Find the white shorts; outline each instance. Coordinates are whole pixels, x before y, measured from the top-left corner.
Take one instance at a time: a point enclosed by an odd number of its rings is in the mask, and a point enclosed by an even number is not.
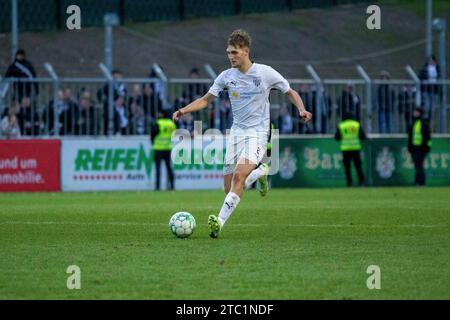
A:
[[[232,174],[235,170],[236,165],[240,159],[244,159],[248,163],[259,164],[263,158],[267,149],[267,134],[251,135],[241,135],[231,133],[227,138],[226,149],[223,172],[224,175]]]

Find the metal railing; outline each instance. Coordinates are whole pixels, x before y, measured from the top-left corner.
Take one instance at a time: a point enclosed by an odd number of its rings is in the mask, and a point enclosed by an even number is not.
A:
[[[98,136],[103,135],[138,135],[149,134],[151,126],[164,111],[169,116],[176,110],[206,93],[214,79],[197,79],[125,78],[121,79],[103,78],[59,78],[49,70],[51,77],[30,79],[2,79],[0,86],[0,113],[2,122],[10,114],[15,116],[22,136],[33,137],[80,135]],[[313,112],[314,120],[306,125],[300,121],[296,110],[281,92],[273,91],[270,96],[271,108],[271,119],[282,134],[331,134],[335,132],[338,122],[347,111],[361,121],[363,128],[369,133],[391,134],[396,133],[405,133],[411,121],[413,108],[418,104],[424,108],[426,117],[430,120],[433,133],[449,133],[448,123],[450,115],[448,101],[450,81],[418,82],[414,80],[326,79],[289,79],[291,87],[299,92],[307,109]],[[227,93],[223,92],[214,103],[197,113],[184,115],[179,123],[180,127],[192,131],[194,120],[203,121],[203,129],[216,128],[224,131],[232,125],[232,113]],[[2,137],[9,137],[2,128]]]

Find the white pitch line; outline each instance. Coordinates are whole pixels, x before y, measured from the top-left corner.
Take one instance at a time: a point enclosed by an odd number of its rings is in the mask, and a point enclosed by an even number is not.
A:
[[[127,222],[110,222],[106,221],[92,222],[69,222],[47,221],[41,221],[37,222],[29,221],[5,221],[0,223],[0,225],[77,225],[94,226],[98,225],[125,226],[169,226],[165,223],[149,223]],[[309,228],[357,228],[361,227],[374,228],[387,228],[391,227],[402,228],[450,228],[450,225],[442,224],[444,225],[423,225],[419,224],[397,225],[373,225],[351,224],[277,224],[277,226],[284,227]],[[230,223],[226,227],[262,227],[273,226],[273,224],[234,224]],[[199,224],[204,226],[207,224]]]

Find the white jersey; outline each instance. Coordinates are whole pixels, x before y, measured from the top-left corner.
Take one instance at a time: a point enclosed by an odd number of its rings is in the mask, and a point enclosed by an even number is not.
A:
[[[231,104],[233,117],[233,124],[231,130],[242,131],[254,130],[268,134],[270,127],[270,109],[269,96],[271,89],[277,89],[284,93],[288,91],[290,87],[288,81],[275,70],[272,67],[262,64],[253,63],[246,73],[242,73],[238,68],[231,68],[224,71],[217,77],[210,89],[209,93],[217,97],[222,90],[227,89]]]

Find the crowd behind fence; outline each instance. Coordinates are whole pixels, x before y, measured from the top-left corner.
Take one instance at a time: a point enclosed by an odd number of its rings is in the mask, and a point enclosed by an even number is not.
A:
[[[176,110],[206,93],[214,81],[210,79],[169,79],[165,82],[158,78],[143,78],[135,79],[118,77],[109,82],[103,78],[37,78],[31,79],[3,78],[0,85],[1,138],[64,136],[84,135],[93,136],[116,135],[148,135],[152,124],[165,112],[170,115]],[[417,106],[422,106],[425,111],[425,117],[429,119],[433,133],[447,133],[450,113],[447,105],[450,81],[422,82],[418,83],[413,80],[374,80],[369,82],[359,79],[323,80],[319,83],[309,79],[293,79],[289,81],[293,89],[299,92],[307,109],[313,113],[313,122],[306,124],[301,122],[296,109],[281,92],[274,90],[270,96],[272,122],[281,134],[331,134],[335,132],[337,125],[344,113],[349,112],[356,119],[360,121],[367,132],[384,134],[405,133],[411,122],[413,109]],[[177,126],[193,132],[195,119],[203,122],[203,129],[216,128],[223,132],[232,126],[232,111],[226,90],[211,105],[197,113],[183,115]]]

